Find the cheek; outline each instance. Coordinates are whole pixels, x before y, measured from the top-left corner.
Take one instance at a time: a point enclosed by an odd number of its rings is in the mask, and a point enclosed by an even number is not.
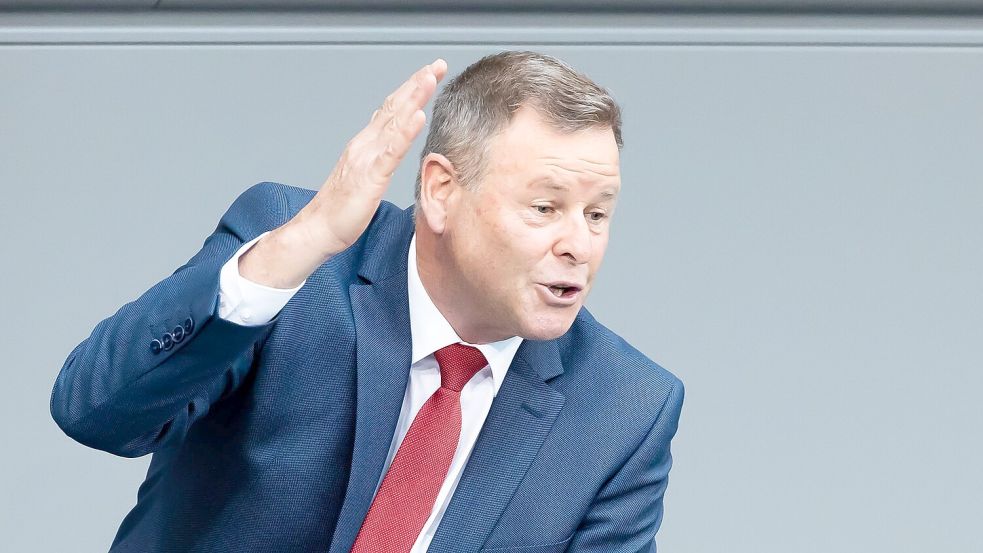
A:
[[[528,239],[514,227],[500,221],[496,220],[488,222],[483,228],[483,235],[482,240],[489,255],[488,259],[491,270],[501,272],[505,270],[514,271],[522,258],[521,249]]]
[[[606,251],[609,236],[605,231],[605,233],[596,237],[592,242],[592,253],[591,262],[592,268],[596,269],[599,265]]]
[[[480,268],[480,273],[476,276],[485,283],[486,289],[497,290],[514,297],[523,297],[528,295],[528,284],[536,275],[537,265],[541,264],[550,250],[545,233],[532,231],[526,223],[497,206],[482,205],[476,208],[474,225],[471,229],[475,248],[471,253],[475,268]]]

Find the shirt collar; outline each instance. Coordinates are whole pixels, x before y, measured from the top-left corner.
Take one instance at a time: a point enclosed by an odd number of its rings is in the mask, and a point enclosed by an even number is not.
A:
[[[420,279],[416,262],[416,236],[414,231],[409,248],[407,265],[408,293],[412,343],[412,365],[444,347],[457,342],[475,347],[484,355],[490,366],[496,395],[518,348],[522,341],[521,337],[516,336],[488,344],[473,344],[463,341],[456,333],[432,301]]]

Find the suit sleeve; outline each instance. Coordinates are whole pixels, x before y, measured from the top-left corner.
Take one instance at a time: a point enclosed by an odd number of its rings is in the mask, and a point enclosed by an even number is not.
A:
[[[654,538],[663,518],[663,499],[672,462],[670,443],[676,432],[684,396],[684,388],[681,381],[674,379],[674,384],[656,420],[645,438],[621,468],[599,491],[567,549],[568,553],[598,553],[614,551],[622,552],[655,553],[656,549]]]
[[[262,182],[247,189],[233,202],[203,246],[185,265],[96,325],[91,334],[71,351],[55,381],[50,400],[51,417],[66,434],[82,444],[125,457],[136,457],[151,453],[169,441],[182,440],[191,424],[206,414],[213,403],[236,388],[251,368],[257,347],[278,319],[256,326],[242,326],[217,316],[221,267],[245,242],[284,223],[289,211],[283,185]]]

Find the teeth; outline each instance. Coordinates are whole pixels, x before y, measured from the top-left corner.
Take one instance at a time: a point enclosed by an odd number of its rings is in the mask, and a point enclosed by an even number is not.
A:
[[[552,291],[555,296],[560,297],[561,297],[565,289],[557,287],[552,287],[548,288]]]

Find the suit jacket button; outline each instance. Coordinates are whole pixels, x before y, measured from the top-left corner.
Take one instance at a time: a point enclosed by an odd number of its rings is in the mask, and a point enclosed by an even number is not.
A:
[[[173,347],[174,343],[173,339],[170,333],[165,333],[161,340],[164,350],[169,350]]]
[[[176,344],[182,341],[185,335],[185,332],[183,326],[179,325],[172,330],[171,334],[173,335],[173,339]]]
[[[154,339],[151,343],[150,349],[153,354],[156,355],[160,353],[162,349],[162,344],[160,340]]]
[[[194,328],[194,323],[193,318],[189,317],[183,322],[183,327],[186,334],[191,334]]]

